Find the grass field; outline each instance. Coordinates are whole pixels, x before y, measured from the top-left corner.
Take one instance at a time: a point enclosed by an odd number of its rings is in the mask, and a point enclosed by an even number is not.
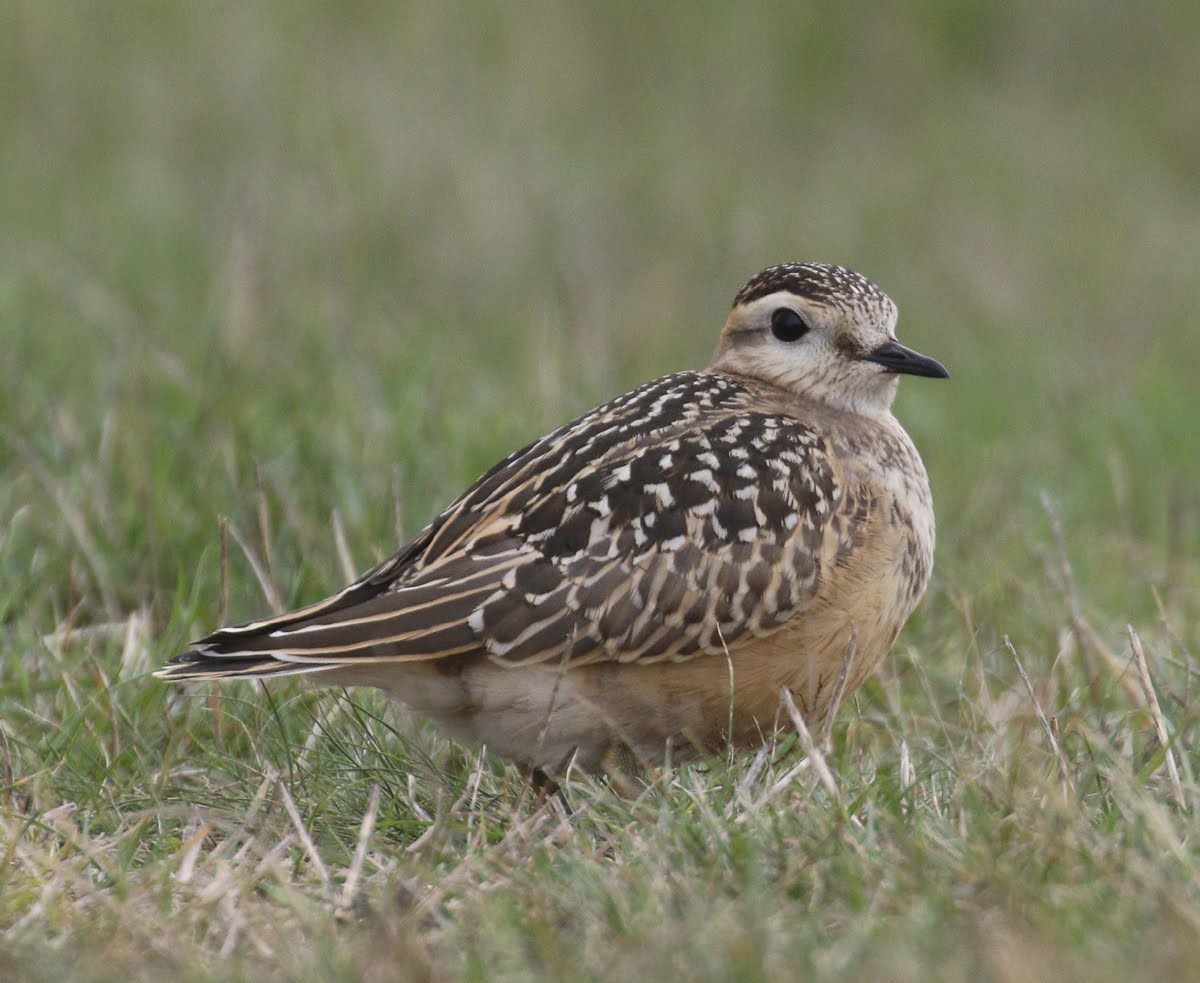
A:
[[[1194,69],[1200,12],[1181,5],[916,3],[906,13],[812,4],[759,21],[718,2],[653,12],[638,4],[440,7],[367,3],[73,5],[16,0],[0,16],[0,977],[13,980],[402,979],[1004,980],[1194,978],[1200,959],[1199,733],[1200,639],[1200,110]],[[930,471],[940,523],[936,579],[882,671],[850,701],[811,751],[792,733],[767,752],[665,773],[635,801],[582,780],[568,787],[573,817],[534,801],[513,769],[452,743],[368,693],[319,693],[294,685],[169,689],[146,673],[215,623],[317,598],[386,553],[512,447],[638,381],[706,361],[732,294],[757,268],[790,258],[842,262],[871,276],[899,302],[901,339],[947,362],[950,384],[905,383],[897,406]]]

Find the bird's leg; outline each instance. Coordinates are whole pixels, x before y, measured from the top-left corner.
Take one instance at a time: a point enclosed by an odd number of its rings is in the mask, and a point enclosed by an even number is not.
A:
[[[519,770],[529,788],[533,791],[535,806],[548,801],[552,798],[556,798],[568,817],[575,814],[559,782],[549,773],[540,767],[527,765],[520,765]]]
[[[603,768],[607,774],[610,786],[620,797],[627,799],[633,799],[640,795],[650,783],[645,766],[629,746],[622,742],[612,742],[606,748],[601,759]]]

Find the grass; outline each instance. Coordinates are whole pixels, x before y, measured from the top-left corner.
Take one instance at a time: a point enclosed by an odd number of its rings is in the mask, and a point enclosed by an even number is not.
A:
[[[1197,15],[1169,6],[917,4],[908,13],[812,8],[764,19],[705,3],[686,16],[636,7],[549,6],[534,17],[489,1],[464,14],[381,4],[129,4],[105,9],[14,2],[0,38],[0,639],[0,974],[12,979],[441,978],[933,979],[1188,978],[1200,956],[1196,686],[1200,615],[1200,454],[1195,337],[1200,126],[1192,81]],[[447,740],[368,693],[318,693],[295,686],[168,689],[145,674],[215,622],[318,597],[379,557],[511,447],[639,380],[706,360],[729,297],[760,266],[792,257],[841,261],[873,276],[901,305],[901,338],[951,366],[950,385],[906,383],[897,408],[931,471],[941,536],[934,585],[888,661],[809,749],[789,728],[767,752],[664,773],[635,801],[581,778],[567,790],[574,815],[533,799],[511,768]]]

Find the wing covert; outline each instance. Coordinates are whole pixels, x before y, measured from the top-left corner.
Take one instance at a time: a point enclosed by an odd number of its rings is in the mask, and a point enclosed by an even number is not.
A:
[[[608,660],[648,662],[680,659],[721,650],[746,634],[766,635],[803,609],[816,590],[825,556],[836,554],[836,539],[842,532],[832,521],[841,494],[819,435],[790,419],[744,412],[639,447],[627,455],[586,468],[539,501],[491,542],[485,536],[478,543],[522,558],[503,575],[497,589],[472,615],[472,626],[493,658],[509,662],[563,661],[567,664]]]

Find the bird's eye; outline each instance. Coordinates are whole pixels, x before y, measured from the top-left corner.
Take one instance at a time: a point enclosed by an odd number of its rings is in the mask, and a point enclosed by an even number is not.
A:
[[[798,340],[810,329],[800,314],[790,307],[783,307],[775,310],[771,317],[771,326],[773,335],[778,339],[785,342],[793,342]]]

